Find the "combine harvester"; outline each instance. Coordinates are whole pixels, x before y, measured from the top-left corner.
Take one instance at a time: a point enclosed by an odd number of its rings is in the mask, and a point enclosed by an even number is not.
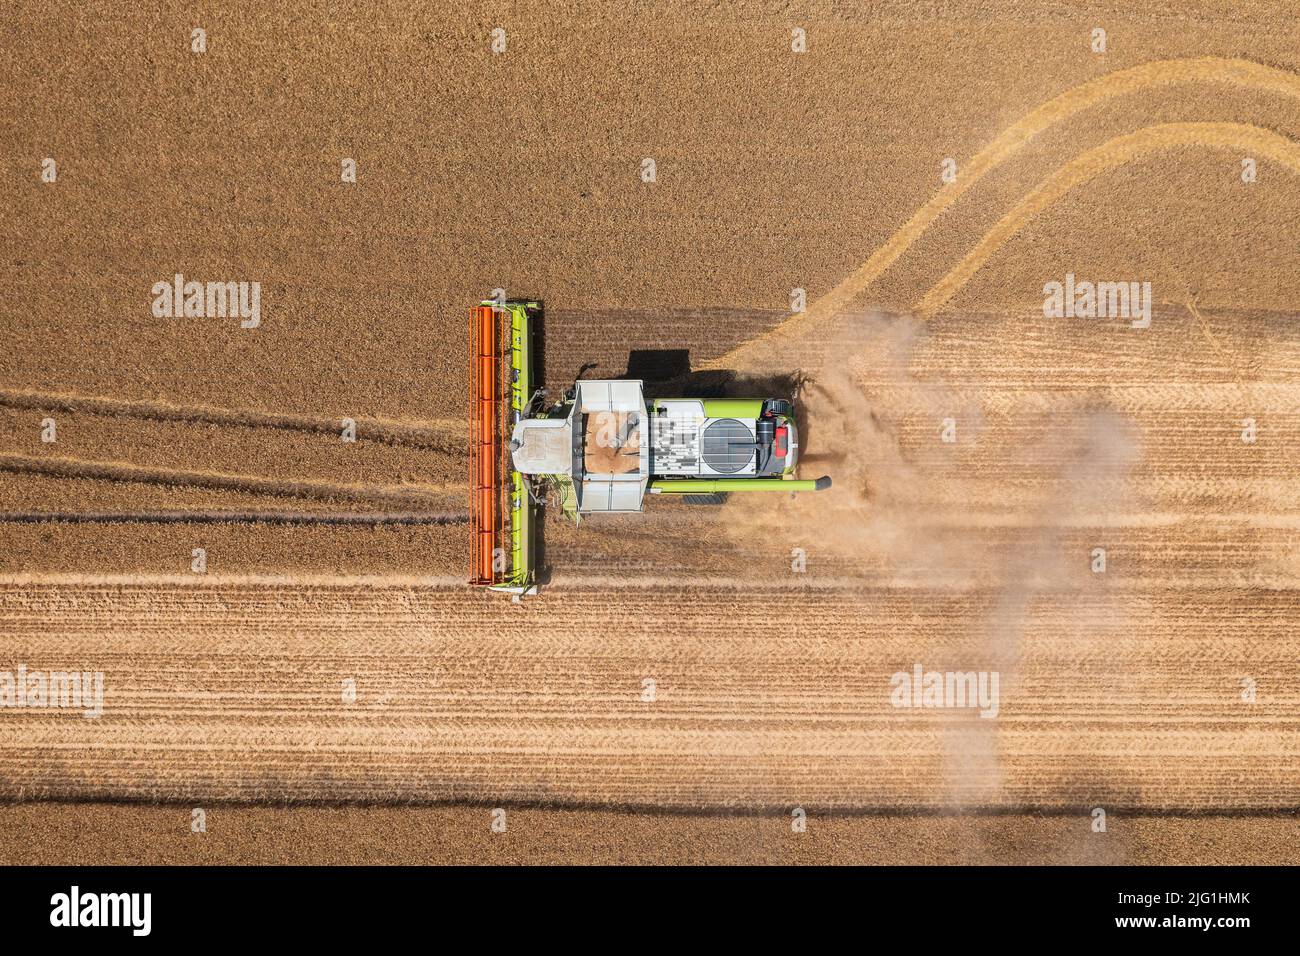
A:
[[[641,380],[580,380],[556,403],[545,405],[545,391],[533,387],[532,324],[542,308],[537,301],[483,302],[471,311],[471,517],[473,530],[470,583],[517,595],[536,593],[537,556],[534,529],[543,501],[550,497],[576,523],[584,514],[641,512],[646,495],[681,495],[693,503],[718,503],[730,491],[811,491],[829,488],[831,479],[795,480],[799,446],[792,403],[782,399],[644,399]],[[505,376],[503,339],[508,328],[510,374]]]

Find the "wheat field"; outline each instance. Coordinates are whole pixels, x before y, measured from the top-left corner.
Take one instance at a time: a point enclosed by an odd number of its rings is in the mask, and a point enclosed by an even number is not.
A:
[[[1284,812],[1300,807],[1300,295],[1300,66],[1291,20],[1266,4],[1156,4],[1143,11],[990,0],[943,21],[888,1],[868,15],[813,5],[808,54],[791,54],[786,13],[742,3],[730,14],[690,3],[653,22],[614,8],[511,13],[507,59],[493,58],[482,12],[386,9],[352,21],[311,2],[298,12],[214,12],[207,53],[188,50],[189,14],[177,6],[107,18],[98,37],[23,4],[8,24],[0,64],[8,76],[48,74],[45,96],[12,103],[3,230],[0,375],[0,670],[103,672],[104,712],[0,707],[0,797],[7,800],[451,803],[738,812]],[[793,381],[801,409],[804,476],[833,475],[829,493],[699,508],[651,499],[646,513],[545,526],[549,586],[520,604],[466,587],[465,309],[495,287],[546,300],[543,379],[556,392],[577,377],[626,375],[640,352],[682,352],[700,383]],[[263,281],[263,325],[151,317],[149,287],[174,274]],[[1044,285],[1067,277],[1150,284],[1150,320],[1045,317]],[[894,706],[891,680],[914,670],[998,673],[997,714]],[[213,133],[184,145],[174,135],[182,119]],[[1108,24],[1108,52],[1088,46],[1097,18]],[[40,180],[42,157],[58,158],[58,182]],[[357,182],[340,182],[340,157],[356,159]],[[657,182],[638,176],[644,156],[657,159]],[[68,44],[98,51],[69,61]]]

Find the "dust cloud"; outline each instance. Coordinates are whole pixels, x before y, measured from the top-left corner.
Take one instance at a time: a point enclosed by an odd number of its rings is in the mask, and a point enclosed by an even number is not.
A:
[[[1141,435],[1131,420],[1093,395],[1082,395],[1024,421],[987,409],[979,391],[964,383],[917,375],[913,367],[926,335],[924,323],[909,315],[870,314],[845,316],[818,338],[817,367],[801,369],[801,478],[830,473],[835,483],[829,492],[799,495],[787,513],[776,515],[761,502],[738,503],[748,511],[742,526],[767,523],[768,534],[779,534],[778,523],[796,527],[801,538],[867,575],[877,587],[971,593],[980,612],[969,624],[963,644],[950,650],[951,660],[922,660],[927,669],[997,671],[1007,708],[1014,714],[1025,631],[1037,603],[1068,604],[1070,594],[1092,583],[1091,549],[1071,547],[1071,532],[1133,507],[1130,473],[1142,456]],[[998,804],[1003,784],[998,719],[983,719],[971,710],[933,713],[944,727],[939,740],[946,766],[947,805],[958,808]],[[1116,605],[1107,612],[1113,624],[1123,615]],[[1004,477],[1002,481],[981,480],[986,473]]]

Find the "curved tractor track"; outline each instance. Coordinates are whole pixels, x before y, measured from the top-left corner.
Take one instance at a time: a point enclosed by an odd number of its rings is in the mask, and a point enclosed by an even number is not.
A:
[[[963,164],[959,178],[927,201],[888,241],[877,249],[860,267],[808,307],[708,363],[711,368],[743,367],[786,338],[805,336],[810,330],[850,309],[854,301],[876,282],[917,240],[944,213],[993,170],[1009,160],[1047,130],[1109,100],[1168,86],[1195,83],[1222,84],[1300,100],[1300,75],[1241,59],[1205,57],[1179,60],[1160,60],[1104,75],[1070,89],[1033,109]],[[1137,139],[1120,137],[1060,172],[1051,184],[1064,190],[1102,170],[1126,163],[1140,152],[1182,142],[1198,145],[1259,145],[1295,170],[1295,143],[1254,127],[1241,129],[1237,137],[1225,137],[1222,124],[1187,124],[1191,127],[1139,134]],[[952,293],[937,301],[937,288],[925,300],[924,312],[938,308]],[[1084,170],[1095,165],[1096,171],[1084,174]]]

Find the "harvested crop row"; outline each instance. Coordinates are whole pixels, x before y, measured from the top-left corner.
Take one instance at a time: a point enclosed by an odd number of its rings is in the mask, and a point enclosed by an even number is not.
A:
[[[1291,673],[1300,645],[1289,623],[1300,611],[1294,592],[1205,591],[1156,596],[1130,590],[1075,596],[1067,606],[1050,594],[1011,608],[998,592],[955,595],[756,588],[624,588],[617,593],[563,589],[542,604],[510,605],[452,588],[380,582],[365,584],[42,584],[32,581],[0,588],[6,647],[31,670],[102,669],[106,687],[103,716],[29,708],[10,711],[0,729],[0,778],[5,796],[333,800],[506,800],[702,807],[742,806],[881,807],[1124,805],[1166,809],[1280,807],[1300,803],[1300,702]],[[982,719],[974,709],[897,707],[890,680],[922,669],[1000,672],[997,720]],[[1257,688],[1253,702],[1242,697],[1246,677]]]

